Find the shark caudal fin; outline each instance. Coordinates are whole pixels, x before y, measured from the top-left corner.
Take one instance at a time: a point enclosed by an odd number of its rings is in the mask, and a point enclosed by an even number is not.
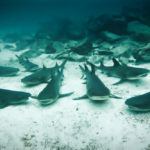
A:
[[[84,69],[85,71],[89,71],[89,70],[86,64],[84,64]]]
[[[91,72],[95,74],[95,69],[97,66],[92,63],[88,61],[85,62],[91,66]]]
[[[91,71],[94,75],[95,73],[95,65],[91,63],[90,65],[91,67]]]
[[[86,73],[85,69],[80,65],[79,66],[79,67],[83,74],[82,73],[81,79],[83,79]]]
[[[85,72],[85,70],[84,69],[80,64],[79,67],[84,74]]]
[[[68,59],[65,59],[59,67],[62,69],[64,69],[65,64],[67,63]]]
[[[85,63],[83,68],[80,64],[79,66],[81,70],[83,73],[84,74],[90,73],[93,72],[91,73],[95,74],[95,66],[91,63],[90,62],[91,70],[91,72],[89,69]]]

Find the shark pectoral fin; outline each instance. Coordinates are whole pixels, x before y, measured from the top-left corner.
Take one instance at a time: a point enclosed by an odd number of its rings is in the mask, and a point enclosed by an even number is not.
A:
[[[37,99],[39,97],[35,96],[31,96],[33,95],[29,96],[34,99]]]
[[[111,98],[122,99],[121,97],[111,94],[110,96]]]
[[[87,99],[89,97],[86,95],[82,95],[84,96],[73,98],[73,100],[74,100]]]
[[[6,103],[5,103],[0,105],[0,109],[2,109],[10,105]]]
[[[60,94],[59,96],[60,98],[72,95],[74,92],[68,92],[70,93]]]
[[[122,83],[126,81],[125,79],[121,79],[121,80],[113,84],[113,85],[117,85]]]
[[[85,82],[81,83],[84,84],[88,84]]]
[[[42,82],[48,84],[50,82],[48,81],[44,81]]]

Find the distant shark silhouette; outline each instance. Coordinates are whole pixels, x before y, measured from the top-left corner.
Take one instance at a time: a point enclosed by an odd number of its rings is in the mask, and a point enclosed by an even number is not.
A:
[[[17,59],[18,57],[19,63],[27,70],[25,71],[33,72],[39,69],[38,65],[35,64],[30,61],[29,61],[28,57],[25,57],[25,58],[21,56],[16,55]]]

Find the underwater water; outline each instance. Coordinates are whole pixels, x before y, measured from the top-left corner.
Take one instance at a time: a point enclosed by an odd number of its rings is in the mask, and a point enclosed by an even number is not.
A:
[[[150,64],[150,0],[57,0],[33,0],[29,1],[21,0],[1,0],[0,3],[0,105],[0,150],[104,150],[150,150]]]

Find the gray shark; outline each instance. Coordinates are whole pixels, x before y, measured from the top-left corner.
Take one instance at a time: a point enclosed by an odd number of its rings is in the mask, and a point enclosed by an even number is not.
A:
[[[47,83],[48,81],[55,72],[55,67],[50,68],[46,68],[44,65],[43,68],[42,68],[39,70],[35,72],[30,75],[27,76],[22,79],[21,78],[21,82],[25,84],[26,86],[30,86],[37,85],[41,83]]]
[[[0,76],[2,77],[6,77],[13,76],[18,75],[16,74],[20,71],[19,70],[18,68],[8,67],[0,66]]]
[[[103,73],[109,76],[114,77],[120,78],[120,81],[114,84],[115,85],[116,85],[128,80],[137,80],[142,78],[143,77],[147,76],[150,72],[150,70],[144,68],[140,68],[128,66],[124,64],[120,64],[115,58],[112,59],[114,64],[113,66],[104,66],[104,65],[101,61],[101,64],[98,68],[96,65],[96,68],[101,70],[102,72]],[[87,63],[91,64],[90,62]]]
[[[28,57],[25,57],[25,58],[21,56],[16,55],[17,59],[18,57],[19,63],[27,70],[25,71],[33,72],[39,69],[39,66],[35,64],[30,61],[29,61]]]
[[[58,98],[65,96],[68,96],[72,94],[74,92],[64,94],[60,94],[60,89],[62,84],[63,74],[63,68],[65,67],[61,67],[60,71],[58,67],[57,70],[55,74],[54,74],[49,82],[45,88],[41,91],[37,97],[33,97],[33,98],[37,98],[39,100],[40,104],[44,106],[47,105],[51,104],[58,100]]]
[[[76,98],[73,99],[75,100],[83,98],[89,98],[91,100],[98,101],[102,100],[106,100],[110,97],[118,98],[120,97],[114,96],[110,93],[110,91],[98,77],[95,73],[95,70],[93,65],[91,66],[92,70],[90,71],[86,65],[84,65],[84,68],[80,66],[80,68],[83,73],[86,77],[86,94],[80,97]]]
[[[16,105],[21,104],[27,102],[28,98],[32,95],[29,93],[20,91],[16,91],[4,89],[0,89],[0,108],[3,108],[9,105]]]
[[[65,65],[66,61],[66,60],[59,66],[56,64],[56,66],[51,68],[46,68],[44,65],[43,68],[35,72],[30,75],[27,76],[22,79],[21,78],[21,82],[25,84],[26,86],[30,86],[37,85],[41,83],[47,83],[50,79],[52,76],[53,75],[55,74],[57,66],[58,68],[61,67],[63,67]]]
[[[150,111],[150,92],[147,93],[133,97],[130,98],[125,101],[125,104],[128,105],[129,109],[133,110],[134,111]]]

